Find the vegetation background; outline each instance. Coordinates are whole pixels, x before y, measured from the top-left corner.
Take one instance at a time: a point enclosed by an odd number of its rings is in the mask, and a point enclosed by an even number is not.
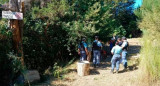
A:
[[[159,9],[160,11],[160,6],[158,5],[160,2],[159,0],[144,0],[143,2],[143,6],[141,7],[139,11],[136,12],[136,14],[139,18],[140,19],[138,23],[139,23],[139,29],[140,27],[143,31],[143,38],[142,45],[141,56],[141,60],[140,64],[141,68],[140,68],[141,70],[140,77],[142,77],[143,82],[147,82],[149,85],[153,85],[153,83],[158,82],[156,81],[160,79],[160,71],[159,73],[160,67],[160,60],[159,56],[160,50],[159,51],[160,42],[160,38],[159,40],[160,34],[160,22],[159,17],[160,19],[160,14]],[[144,79],[145,77],[145,81]]]

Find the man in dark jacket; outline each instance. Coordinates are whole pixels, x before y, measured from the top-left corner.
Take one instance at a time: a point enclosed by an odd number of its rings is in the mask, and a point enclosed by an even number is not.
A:
[[[92,48],[93,52],[93,61],[94,67],[99,66],[100,62],[100,60],[101,52],[100,52],[102,48],[102,44],[101,43],[98,39],[100,37],[96,36],[95,35],[95,40],[93,42],[93,50]]]
[[[87,47],[86,40],[85,38],[82,38],[82,40],[79,45],[78,48],[78,53],[80,56],[80,61],[88,60],[87,59],[88,51]]]

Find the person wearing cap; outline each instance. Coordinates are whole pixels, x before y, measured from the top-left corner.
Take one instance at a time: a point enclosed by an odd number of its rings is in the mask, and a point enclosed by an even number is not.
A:
[[[120,62],[122,50],[122,47],[119,46],[117,41],[115,45],[112,49],[111,52],[113,56],[111,60],[111,73],[114,73],[114,68],[116,65],[116,73],[118,73],[119,69]]]
[[[110,52],[115,45],[114,41],[115,43],[115,39],[113,38],[111,38],[109,45],[110,43]]]
[[[127,53],[128,47],[129,45],[127,40],[126,37],[122,37],[122,42],[123,42],[121,46],[122,48],[122,57],[121,61],[124,67],[124,70],[128,69],[127,68]]]
[[[102,45],[100,41],[99,42],[99,37],[97,36],[95,36],[95,41],[94,39],[92,48],[93,52],[93,61],[94,67],[99,66],[100,62],[100,60],[101,52],[100,52],[102,48]]]
[[[122,42],[121,38],[118,38],[117,41],[119,46],[121,46],[123,42]]]
[[[87,59],[88,51],[87,47],[86,40],[85,38],[82,38],[82,40],[79,45],[78,48],[78,53],[80,56],[80,61],[88,60]]]

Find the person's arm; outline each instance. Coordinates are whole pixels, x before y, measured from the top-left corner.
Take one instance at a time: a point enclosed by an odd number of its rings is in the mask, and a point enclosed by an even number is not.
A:
[[[115,51],[114,46],[111,51],[112,56],[113,55]]]
[[[80,49],[78,47],[78,53],[80,56]]]
[[[88,44],[84,43],[84,46],[85,50],[87,56],[88,54],[88,52],[87,45]]]
[[[101,43],[100,45],[101,51],[103,47]]]
[[[85,48],[86,55],[88,55],[88,50],[89,49]]]
[[[123,42],[121,47],[122,47],[123,50],[124,48],[127,44],[127,42]]]
[[[121,59],[122,57],[122,47],[120,53]]]
[[[101,42],[98,41],[98,46],[100,47],[101,51],[103,47]]]
[[[127,49],[128,51],[129,49],[129,42],[127,42],[127,46],[128,44]]]
[[[78,53],[80,56],[80,45],[78,45]]]
[[[121,58],[122,58],[122,51],[120,54]]]

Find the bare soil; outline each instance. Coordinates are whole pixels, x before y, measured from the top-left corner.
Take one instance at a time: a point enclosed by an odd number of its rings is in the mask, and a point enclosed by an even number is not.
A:
[[[109,71],[111,71],[110,64],[111,64],[110,61],[111,57],[109,56],[106,58],[101,62],[101,66],[98,68],[93,68],[91,65],[90,70],[90,75],[81,77],[77,75],[76,68],[76,62],[71,65],[67,68],[69,72],[68,73],[63,75],[63,79],[51,79],[42,84],[36,86],[140,86],[135,82],[137,82],[136,77],[137,79],[138,66],[138,62],[139,54],[141,46],[139,41],[142,39],[138,38],[131,38],[133,39],[128,39],[129,45],[130,45],[128,53],[128,69],[127,71],[123,71],[123,67],[121,64],[120,69],[120,70],[118,74],[113,74]]]

